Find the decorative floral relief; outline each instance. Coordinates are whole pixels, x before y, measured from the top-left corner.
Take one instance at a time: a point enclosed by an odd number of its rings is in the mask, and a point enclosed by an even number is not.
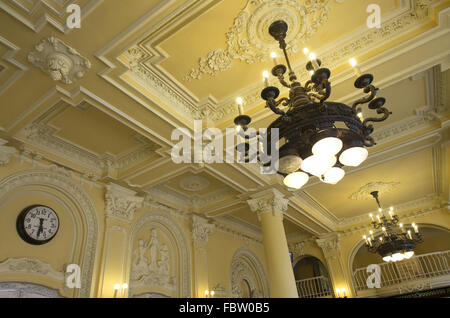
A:
[[[306,0],[303,4],[295,0],[249,0],[244,8],[235,19],[233,25],[226,34],[227,42],[227,48],[214,50],[208,53],[206,57],[200,58],[198,67],[191,70],[184,80],[201,79],[204,73],[214,77],[219,72],[230,69],[232,65],[232,59],[237,59],[250,64],[261,61],[265,61],[272,50],[278,45],[270,36],[267,31],[271,23],[277,20],[283,20],[287,22],[290,28],[286,41],[288,45],[288,52],[297,52],[299,48],[297,43],[306,41],[328,20],[329,0]]]
[[[371,182],[363,186],[356,192],[352,194],[349,198],[349,199],[356,200],[362,200],[373,199],[373,197],[370,193],[374,191],[378,191],[379,193],[380,194],[389,193],[393,191],[400,183],[401,182],[385,182],[379,181],[377,182]]]
[[[62,41],[54,37],[49,37],[43,39],[35,48],[35,50],[28,55],[28,59],[31,63],[40,68],[49,75],[55,81],[60,81],[66,84],[72,84],[77,78],[81,78],[85,73],[87,69],[91,68],[91,63],[87,59],[83,57],[75,50],[67,45]]]

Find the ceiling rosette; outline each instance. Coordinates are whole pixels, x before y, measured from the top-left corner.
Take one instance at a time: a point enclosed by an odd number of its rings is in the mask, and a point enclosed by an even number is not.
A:
[[[288,53],[297,53],[300,44],[305,42],[328,20],[329,0],[306,0],[302,2],[295,0],[249,0],[244,8],[234,20],[233,25],[226,34],[226,49],[212,49],[206,56],[199,58],[199,65],[191,70],[184,80],[189,81],[196,79],[201,79],[204,74],[215,76],[220,72],[228,70],[232,67],[232,60],[239,60],[251,64],[266,61],[272,51],[277,48],[277,44],[266,31],[275,20],[285,20],[290,28],[286,40]]]

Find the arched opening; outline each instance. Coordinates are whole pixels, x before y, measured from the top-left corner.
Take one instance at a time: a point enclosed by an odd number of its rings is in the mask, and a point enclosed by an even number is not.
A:
[[[237,250],[232,259],[231,266],[231,288],[232,296],[238,298],[253,298],[268,297],[269,293],[268,288],[268,284],[265,278],[266,277],[261,263],[253,252],[245,248],[242,248]]]
[[[414,250],[415,254],[411,259],[398,262],[384,262],[379,254],[370,253],[362,241],[358,242],[354,249],[349,264],[352,271],[355,291],[361,295],[369,289],[367,281],[371,273],[367,273],[367,267],[372,264],[380,265],[380,284],[381,288],[387,288],[391,286],[399,286],[413,283],[418,286],[423,282],[426,289],[431,289],[450,285],[450,233],[447,229],[433,225],[425,224],[418,224],[421,233],[423,238],[423,243],[417,244]],[[404,290],[402,293],[408,292],[408,290]],[[373,280],[373,284],[377,281]],[[397,292],[401,287],[397,288]]]
[[[325,265],[317,258],[313,256],[306,256],[297,261],[294,267],[294,275],[296,280],[299,297],[307,298],[311,298],[332,296],[332,290],[328,271]]]

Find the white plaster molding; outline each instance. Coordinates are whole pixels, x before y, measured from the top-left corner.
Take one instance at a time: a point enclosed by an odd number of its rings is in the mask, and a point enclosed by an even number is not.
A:
[[[28,60],[34,65],[49,75],[55,81],[60,81],[65,84],[70,84],[83,76],[87,70],[91,67],[91,62],[82,56],[75,50],[67,45],[62,41],[54,37],[49,37],[43,39],[28,56]]]
[[[129,222],[133,219],[135,211],[141,208],[144,198],[136,196],[136,192],[112,183],[107,186],[107,190],[105,195],[106,207],[106,215],[112,217],[125,221]]]
[[[52,171],[47,171],[34,170],[30,171],[20,172],[5,178],[0,181],[0,199],[6,195],[11,191],[26,186],[37,185],[41,187],[50,187],[57,190],[69,198],[75,203],[83,221],[83,248],[79,263],[83,274],[81,277],[81,288],[79,291],[79,297],[90,297],[90,293],[93,276],[95,257],[97,250],[98,225],[97,214],[95,207],[91,199],[84,189],[74,182],[64,174]]]
[[[18,273],[39,275],[62,283],[64,282],[64,272],[60,272],[54,269],[51,265],[34,258],[8,258],[8,259],[0,263],[0,274],[16,274]]]
[[[7,51],[4,55],[0,57],[2,61],[3,60],[8,63],[1,63],[0,67],[2,67],[0,74],[0,96],[4,92],[24,74],[28,69],[27,67],[19,62],[15,58],[15,56],[21,49],[0,35],[0,43],[4,45],[7,49]],[[9,64],[17,69],[10,75],[8,71],[10,67]],[[4,82],[2,79],[4,74],[8,75]],[[1,8],[1,2],[0,5]]]
[[[7,146],[4,146],[8,143],[7,141],[0,138],[0,166],[8,164],[11,157],[18,152],[16,148]]]

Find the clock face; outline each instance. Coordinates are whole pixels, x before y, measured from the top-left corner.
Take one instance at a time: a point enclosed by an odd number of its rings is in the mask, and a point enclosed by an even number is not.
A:
[[[38,245],[44,244],[50,241],[56,234],[59,228],[59,219],[55,211],[47,206],[39,205],[35,205],[27,208],[22,211],[17,220],[17,229],[20,236],[28,243]]]

